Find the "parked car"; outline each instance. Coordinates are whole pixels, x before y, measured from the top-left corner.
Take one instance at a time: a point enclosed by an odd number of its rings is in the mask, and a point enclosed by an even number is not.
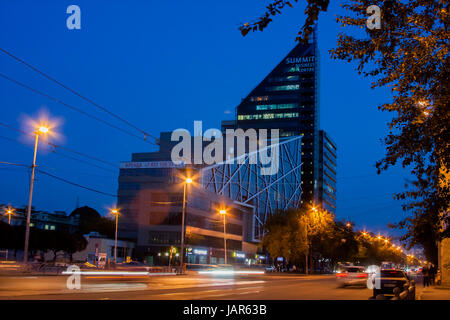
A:
[[[355,285],[366,285],[367,281],[368,275],[365,271],[365,268],[361,266],[341,266],[336,275],[336,279],[340,287]]]
[[[407,274],[403,270],[397,269],[381,269],[375,276],[373,280],[374,287],[373,292],[374,298],[379,294],[393,294],[393,290],[397,287],[402,290],[404,284],[409,282],[409,278]],[[376,289],[377,281],[379,281],[380,287]]]

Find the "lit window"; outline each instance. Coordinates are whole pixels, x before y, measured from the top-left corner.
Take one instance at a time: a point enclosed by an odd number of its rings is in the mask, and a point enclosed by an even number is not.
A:
[[[278,118],[276,119],[283,118],[295,118],[299,116],[299,113],[280,113],[276,114],[272,113],[266,113],[262,114],[258,114],[242,115],[238,115],[238,120],[254,120],[265,119],[263,120],[273,119]]]
[[[256,97],[251,97],[250,100],[253,101],[268,101],[269,97],[267,96],[258,96]]]
[[[53,224],[51,227],[50,225],[50,230],[55,230],[55,226]]]
[[[298,107],[298,104],[294,103],[289,103],[291,104],[278,104],[262,105],[258,105],[256,106],[256,110],[271,110],[286,109],[290,109]]]
[[[291,76],[281,77],[277,77],[271,78],[270,77],[269,82],[275,82],[292,81],[297,81],[299,80],[299,76],[297,75],[289,75]]]
[[[300,89],[300,85],[296,84],[294,85],[285,85],[279,86],[267,87],[266,90],[271,91],[285,91],[298,90]]]
[[[313,72],[314,70],[314,63],[309,63],[303,66],[303,67],[300,65],[293,66],[286,69],[284,70],[287,72]]]

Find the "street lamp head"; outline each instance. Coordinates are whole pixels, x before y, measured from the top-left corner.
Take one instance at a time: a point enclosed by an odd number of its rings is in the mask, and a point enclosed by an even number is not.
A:
[[[189,184],[193,182],[194,181],[190,178],[187,178],[186,181],[187,184]]]
[[[119,210],[116,208],[114,208],[110,210],[110,213],[116,215],[120,214],[119,213]]]
[[[49,129],[48,127],[44,126],[40,126],[39,128],[39,132],[42,133],[48,133]]]
[[[222,215],[225,215],[227,213],[226,210],[222,209],[220,211],[219,209],[219,213]]]

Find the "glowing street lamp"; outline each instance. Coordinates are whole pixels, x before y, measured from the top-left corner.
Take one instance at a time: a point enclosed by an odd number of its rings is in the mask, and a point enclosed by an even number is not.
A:
[[[28,262],[29,234],[30,234],[31,209],[34,180],[36,164],[36,159],[39,135],[49,133],[49,127],[42,125],[35,131],[35,141],[33,161],[31,178],[29,194],[29,199],[28,203],[27,212],[26,229],[25,236],[24,253],[23,262],[26,263]]]
[[[42,133],[48,133],[49,129],[48,127],[42,126],[39,128],[39,132]]]
[[[226,237],[226,217],[227,211],[224,209],[220,209],[219,212],[223,217],[224,236],[224,259],[226,265],[227,263],[227,254]]]
[[[183,196],[182,215],[181,237],[180,263],[181,271],[182,274],[184,271],[183,265],[184,261],[184,257],[185,237],[185,226],[186,206],[186,198],[187,188],[188,184],[190,184],[194,181],[190,178],[186,178],[184,184]]]
[[[6,213],[8,216],[8,223],[10,226],[11,222],[11,215],[15,214],[14,213],[14,210],[10,207],[9,206],[7,210],[6,208]]]
[[[110,214],[113,214],[115,217],[115,239],[114,256],[114,262],[116,265],[117,261],[117,246],[118,228],[118,222],[119,210],[116,208],[114,208],[110,210]]]

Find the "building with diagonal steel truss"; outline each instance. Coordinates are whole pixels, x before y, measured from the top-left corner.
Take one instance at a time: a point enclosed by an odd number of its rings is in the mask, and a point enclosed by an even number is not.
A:
[[[302,184],[301,179],[301,136],[282,138],[277,144],[266,143],[273,152],[277,152],[278,160],[278,170],[274,170],[273,174],[265,175],[261,174],[261,170],[264,166],[261,161],[251,161],[255,154],[247,153],[221,163],[201,168],[201,183],[205,189],[234,200],[240,203],[254,206],[253,226],[246,238],[252,241],[258,241],[262,238],[264,230],[264,224],[269,216],[280,210],[300,207],[301,203]]]

